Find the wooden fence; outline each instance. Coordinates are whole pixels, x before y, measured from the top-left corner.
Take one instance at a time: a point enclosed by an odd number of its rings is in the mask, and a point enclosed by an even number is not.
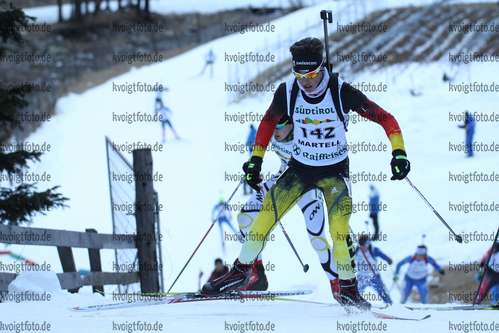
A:
[[[149,210],[137,208],[135,214],[137,229],[135,235],[100,234],[94,229],[86,229],[86,232],[79,232],[62,230],[24,227],[0,224],[0,243],[24,245],[56,246],[64,273],[57,273],[62,289],[66,289],[71,292],[77,292],[83,285],[92,285],[94,292],[104,292],[103,285],[125,285],[140,282],[141,293],[159,293],[159,270],[163,268],[157,264],[156,241],[161,241],[157,237],[155,231],[154,212]],[[100,253],[100,249],[137,249],[138,267],[138,272],[102,272]],[[152,155],[150,149],[133,150],[134,170],[138,170],[146,177],[147,181],[136,182],[136,202],[149,203],[154,204],[154,192],[152,178]],[[91,273],[83,277],[77,272],[72,247],[88,249]],[[0,292],[7,291],[10,284],[19,274],[0,272]]]

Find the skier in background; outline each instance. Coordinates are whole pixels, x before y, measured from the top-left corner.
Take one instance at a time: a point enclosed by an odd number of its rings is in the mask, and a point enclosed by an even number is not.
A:
[[[250,126],[250,132],[247,139],[246,144],[246,145],[248,148],[248,150],[251,158],[252,152],[253,154],[255,140],[257,131],[256,130],[253,125],[252,123]]]
[[[464,124],[458,126],[461,128],[463,128],[466,130],[466,134],[465,143],[468,157],[472,157],[473,155],[473,136],[475,132],[475,120],[468,111],[465,111],[465,115]]]
[[[213,79],[213,65],[216,58],[216,57],[214,54],[212,49],[210,49],[208,53],[205,56],[205,65],[202,70],[200,74],[201,75],[203,75],[205,71],[208,66],[210,67],[210,78]]]
[[[236,236],[236,237],[239,235],[235,228],[232,225],[230,221],[232,219],[229,208],[224,209],[225,205],[224,197],[220,197],[218,202],[215,206],[212,212],[212,222],[216,216],[220,213],[220,214],[217,221],[218,221],[220,229],[221,240],[222,248],[225,254],[225,246],[223,229],[222,224],[227,224]]]
[[[163,92],[169,91],[168,87],[164,86],[161,83],[157,92],[156,91],[155,104],[155,111],[154,115],[156,116],[159,114],[161,115],[162,137],[162,142],[165,143],[166,141],[166,136],[165,125],[167,124],[170,128],[174,134],[177,139],[180,139],[172,125],[170,119],[172,112],[169,108],[164,105],[162,98]]]
[[[373,184],[369,184],[370,190],[369,196],[370,204],[370,216],[373,222],[374,230],[374,234],[372,238],[370,238],[374,241],[378,240],[379,234],[378,214],[379,210],[379,193],[377,189],[375,188]]]
[[[427,255],[427,249],[425,245],[421,245],[417,247],[415,255],[410,255],[398,263],[393,281],[397,282],[400,269],[403,264],[410,263],[409,267],[405,276],[405,286],[403,291],[401,304],[405,303],[413,287],[416,286],[420,294],[422,304],[428,304],[428,289],[426,281],[427,275],[426,265],[429,263],[442,275],[446,272],[437,264],[433,258]]]
[[[318,189],[312,189],[305,194],[297,204],[303,214],[309,239],[311,244],[318,256],[322,267],[330,282],[334,299],[338,299],[339,289],[339,281],[336,267],[333,260],[332,249],[327,240],[325,233],[325,220],[324,209],[322,199],[323,193]],[[275,128],[273,136],[271,139],[272,148],[281,160],[281,166],[278,172],[271,179],[266,182],[261,184],[261,192],[254,192],[238,215],[238,222],[241,235],[245,238],[255,219],[261,211],[264,198],[285,168],[292,155],[293,137],[293,125],[289,116],[285,115],[279,121]],[[267,290],[268,284],[262,260],[262,254],[260,253],[255,261],[254,268],[250,281],[244,290]],[[249,162],[243,166],[243,170],[248,166]]]
[[[364,234],[359,237],[359,245],[356,249],[357,277],[359,284],[359,293],[362,293],[368,286],[372,286],[385,303],[393,303],[388,295],[383,295],[383,290],[376,279],[376,278],[383,284],[379,271],[379,267],[377,257],[387,261],[390,266],[393,262],[392,259],[379,250],[378,248],[371,245],[368,235]],[[375,278],[369,266],[371,266],[376,275]],[[367,258],[367,260],[363,255],[362,250]]]
[[[168,87],[164,86],[161,84],[160,83],[159,88],[156,92],[155,101],[155,112],[157,112],[160,108],[164,107],[163,101],[162,100],[162,96],[165,91],[169,91]]]
[[[477,279],[479,282],[482,277],[481,274],[485,274],[483,281],[477,296],[476,303],[474,304],[480,304],[483,300],[486,294],[490,291],[491,293],[491,304],[497,303],[499,300],[499,291],[498,293],[499,285],[499,241],[497,241],[488,251],[483,257],[481,261],[481,265],[484,270],[477,273]],[[485,265],[489,257],[491,256],[488,266],[486,268]]]
[[[248,149],[250,156],[251,157],[254,147],[254,143],[256,136],[257,131],[256,130],[253,125],[252,123],[250,126],[250,132],[246,141],[246,146]],[[251,194],[252,190],[247,183],[246,179],[243,185],[244,195]]]
[[[166,132],[165,125],[167,124],[170,128],[178,141],[180,138],[177,134],[170,121],[170,117],[172,113],[172,112],[168,107],[164,106],[158,109],[155,114],[160,114],[161,116],[162,136],[162,142],[165,143],[166,141]]]

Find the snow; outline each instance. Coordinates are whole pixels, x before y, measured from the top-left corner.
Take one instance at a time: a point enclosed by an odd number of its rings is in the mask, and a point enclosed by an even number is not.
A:
[[[28,292],[41,295],[45,292],[52,294],[61,293],[62,291],[59,281],[55,272],[51,271],[36,272],[32,271],[23,271],[16,278],[13,282],[9,284],[9,294],[21,293]]]
[[[130,94],[113,92],[113,85],[135,82],[164,83],[170,90],[164,94],[164,101],[173,111],[172,123],[182,140],[176,141],[169,130],[162,151],[153,151],[153,170],[162,173],[164,180],[154,184],[164,208],[161,214],[165,276],[165,286],[170,286],[210,226],[211,212],[220,195],[229,198],[238,181],[226,181],[226,174],[238,174],[249,154],[224,151],[225,144],[245,143],[250,124],[225,121],[225,114],[264,113],[273,97],[270,91],[228,106],[225,85],[228,79],[228,68],[221,55],[225,52],[250,52],[265,39],[270,46],[288,32],[290,26],[299,27],[300,17],[315,17],[325,5],[321,4],[300,11],[275,21],[276,33],[257,33],[235,34],[218,39],[164,62],[132,70],[80,95],[71,93],[57,102],[57,114],[30,136],[27,141],[50,143],[53,148],[29,169],[37,173],[50,172],[52,181],[38,184],[40,190],[61,184],[60,192],[70,199],[70,209],[50,211],[46,216],[36,215],[33,227],[81,231],[92,227],[101,233],[112,233],[105,145],[106,134],[117,144],[140,142],[154,145],[162,139],[160,125],[156,123],[129,123],[113,121],[112,113],[152,112],[155,94],[137,92]],[[475,63],[453,67],[446,61],[435,63],[388,66],[375,73],[367,72],[342,78],[353,83],[387,84],[387,92],[366,92],[367,96],[395,116],[403,132],[405,145],[411,165],[410,179],[451,227],[458,233],[480,232],[489,235],[497,229],[497,211],[451,211],[450,205],[470,202],[497,203],[497,185],[493,182],[449,182],[449,173],[476,172],[489,174],[497,170],[497,152],[477,152],[473,158],[466,158],[462,152],[449,151],[449,144],[461,144],[464,139],[464,131],[458,128],[459,122],[449,120],[449,113],[460,114],[465,110],[487,114],[496,113],[496,93],[486,92],[457,93],[449,91],[449,84],[441,80],[444,71],[456,74],[454,83],[481,82],[488,84],[497,81],[497,63]],[[87,314],[68,312],[67,307],[117,302],[110,297],[92,294],[89,287],[82,288],[78,294],[61,293],[52,284],[49,274],[22,274],[16,290],[31,290],[31,284],[55,294],[49,302],[0,303],[2,324],[28,320],[50,323],[55,332],[111,332],[121,325],[138,321],[163,324],[163,331],[174,332],[196,331],[201,332],[231,331],[231,325],[252,322],[275,324],[276,332],[299,332],[307,330],[344,330],[343,324],[353,324],[359,321],[373,324],[386,323],[387,332],[446,331],[453,324],[472,321],[491,323],[496,317],[491,311],[459,312],[432,312],[432,318],[419,323],[379,320],[366,315],[347,317],[341,307],[293,302],[246,302],[222,301],[126,309]],[[489,241],[471,241],[461,244],[449,240],[449,232],[409,185],[402,181],[375,182],[387,210],[380,213],[380,225],[387,238],[376,245],[396,263],[414,252],[424,233],[430,255],[441,265],[479,260],[491,245]],[[281,220],[303,261],[311,266],[305,274],[279,228],[274,231],[275,241],[269,242],[263,254],[264,264],[275,264],[275,270],[268,271],[269,290],[311,289],[314,293],[299,299],[333,303],[329,284],[309,243],[299,210],[295,207]],[[352,121],[347,136],[351,143],[387,143],[387,152],[358,152],[349,154],[352,176],[364,172],[390,174],[389,143],[382,128],[374,123]],[[214,258],[219,257],[231,264],[239,254],[240,242],[228,242],[225,256],[220,245],[219,226],[215,225],[172,291],[194,291],[198,289],[198,272],[204,271],[203,284],[212,271]],[[62,272],[56,247],[11,245],[10,249],[38,263],[49,262],[53,272]],[[478,122],[474,140],[487,144],[497,143],[497,122]],[[214,67],[214,78],[199,75],[205,55],[210,48],[219,55]],[[352,182],[354,203],[368,202],[369,181]],[[366,231],[367,211],[353,213],[349,223],[355,233]],[[430,311],[412,312],[397,304],[383,312],[414,318],[422,317]],[[88,253],[86,249],[73,249],[77,269],[89,269]],[[273,173],[279,168],[279,160],[271,153],[266,153],[262,174]],[[112,271],[113,250],[101,250],[103,271]],[[231,203],[242,205],[247,199],[239,188]],[[381,272],[385,284],[391,288],[392,270]],[[400,293],[394,288],[391,295],[396,304],[400,299]],[[408,92],[413,88],[422,94],[416,98]],[[344,6],[342,2],[330,2],[331,7]],[[388,2],[378,3],[379,7],[395,4]],[[131,153],[124,153],[131,162]]]

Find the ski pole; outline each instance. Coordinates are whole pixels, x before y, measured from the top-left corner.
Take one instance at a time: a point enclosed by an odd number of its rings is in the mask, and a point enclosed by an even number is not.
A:
[[[405,179],[409,184],[419,195],[423,200],[429,207],[440,220],[449,230],[454,236],[456,240],[458,243],[462,243],[462,238],[461,236],[456,234],[452,229],[439,214],[420,192],[412,183],[407,176]]]
[[[474,300],[473,305],[474,306],[477,300],[477,299],[481,298],[479,294],[480,289],[483,281],[488,269],[488,266],[490,259],[492,256],[494,252],[494,248],[496,245],[499,233],[499,227],[495,237],[494,242],[491,249],[489,256],[486,263],[484,267],[484,272],[481,278],[477,292],[477,296]]]
[[[293,250],[299,261],[302,266],[304,272],[307,272],[309,269],[309,265],[307,264],[304,265],[293,244],[287,233],[284,228],[280,220],[279,223],[279,224],[285,236]]]
[[[280,226],[287,240],[294,252],[299,261],[302,266],[304,272],[307,272],[309,269],[309,265],[307,264],[304,265],[300,257],[291,240],[284,228],[280,220],[278,220]],[[265,199],[265,195],[263,189],[261,185],[259,185],[261,193],[262,193],[263,199]]]
[[[333,22],[332,11],[330,10],[321,10],[320,15],[321,19],[323,20],[324,30],[325,47],[326,55],[326,67],[329,72],[333,71],[332,70],[329,59],[329,48],[328,35],[327,22],[331,23]]]
[[[393,287],[395,284],[401,293],[402,293],[402,290],[397,281],[394,280],[394,282],[391,288],[390,289],[390,290],[394,288]],[[390,265],[391,270],[394,277],[396,276],[396,273],[394,271],[392,266]]]
[[[225,203],[224,207],[222,208],[216,217],[212,222],[211,226],[210,227],[194,251],[173,283],[168,290],[167,293],[169,293],[172,288],[191,260],[207,236],[213,227],[221,214],[226,208],[228,204],[237,191],[241,184],[244,182],[245,176],[242,176],[241,179],[233,193]]]
[[[388,294],[385,290],[381,282],[378,277],[375,273],[373,269],[371,264],[367,258],[364,251],[360,245],[355,234],[354,235],[353,231],[351,227],[349,227],[352,234],[354,238],[355,243],[357,243],[359,244],[359,248],[361,251],[367,263],[377,282],[383,292],[383,294],[382,296],[388,300],[390,305],[392,305],[393,304]]]

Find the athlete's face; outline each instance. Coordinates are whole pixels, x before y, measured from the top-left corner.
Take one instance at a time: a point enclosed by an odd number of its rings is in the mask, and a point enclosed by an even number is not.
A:
[[[286,138],[289,134],[293,128],[293,124],[287,124],[282,127],[282,128],[274,130],[274,136],[277,141],[280,142]]]
[[[424,260],[424,255],[418,255],[418,253],[415,257],[415,258],[417,261],[421,261]]]
[[[322,80],[323,78],[323,71],[321,71],[315,77],[310,79],[306,78],[297,79],[306,92],[309,93],[313,92],[317,87]]]

